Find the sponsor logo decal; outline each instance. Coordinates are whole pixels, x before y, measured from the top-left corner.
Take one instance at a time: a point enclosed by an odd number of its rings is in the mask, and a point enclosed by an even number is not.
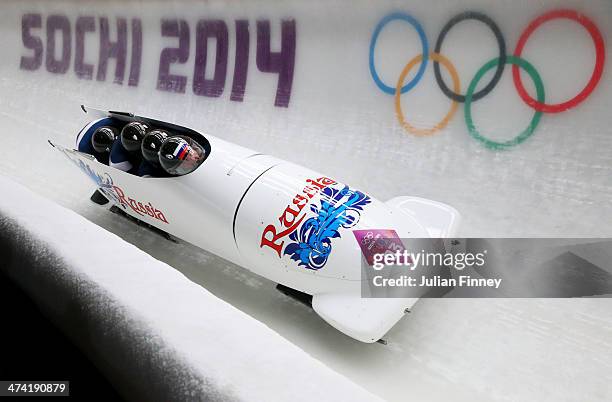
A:
[[[332,239],[341,237],[340,230],[355,226],[360,218],[360,213],[371,200],[369,196],[359,191],[351,189],[347,186],[340,187],[334,180],[324,177],[306,180],[307,184],[301,194],[297,194],[279,217],[279,221],[282,226],[280,230],[273,224],[267,225],[262,234],[260,248],[266,246],[274,250],[280,259],[284,255],[289,255],[292,260],[297,261],[299,266],[314,270],[321,269],[326,263],[332,250]],[[319,205],[310,204],[315,195],[319,195]],[[304,208],[309,204],[309,209]]]

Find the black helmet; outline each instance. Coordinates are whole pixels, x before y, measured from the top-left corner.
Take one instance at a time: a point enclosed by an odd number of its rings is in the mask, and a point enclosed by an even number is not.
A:
[[[124,127],[121,132],[121,140],[122,144],[127,151],[132,152],[139,152],[141,148],[141,143],[149,127],[146,124],[138,122],[131,122]]]
[[[170,135],[165,131],[160,129],[156,129],[149,132],[144,138],[141,145],[142,154],[145,160],[152,164],[156,166],[160,166],[159,155],[159,151],[163,142]]]
[[[91,143],[95,151],[99,153],[105,153],[110,152],[111,147],[117,136],[117,129],[113,127],[108,126],[104,126],[97,129],[94,133],[91,139]]]
[[[185,136],[174,136],[166,139],[163,143],[160,149],[159,158],[160,164],[165,171],[172,175],[183,175],[193,171],[205,160],[205,151],[196,141],[189,137]]]

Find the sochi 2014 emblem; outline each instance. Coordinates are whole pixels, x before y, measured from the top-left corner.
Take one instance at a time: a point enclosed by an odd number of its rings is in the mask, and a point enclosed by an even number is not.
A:
[[[422,136],[432,134],[445,128],[458,109],[458,103],[464,103],[464,117],[469,135],[487,148],[496,150],[509,148],[520,144],[532,135],[539,123],[543,113],[552,114],[563,112],[575,107],[589,97],[598,85],[603,73],[605,61],[605,46],[603,36],[595,23],[585,15],[575,10],[561,9],[546,12],[530,22],[520,36],[513,54],[507,54],[505,38],[495,21],[481,12],[465,11],[451,18],[441,29],[432,53],[424,30],[419,21],[408,13],[396,12],[386,16],[376,25],[371,38],[369,52],[369,67],[373,81],[382,92],[394,96],[395,112],[400,125],[409,133]],[[583,27],[588,33],[593,41],[595,54],[594,68],[585,87],[571,99],[556,104],[546,103],[543,81],[533,65],[521,56],[528,40],[539,27],[548,22],[559,19],[573,21]],[[498,83],[507,64],[512,64],[512,77],[514,85],[521,98],[535,113],[525,130],[507,141],[495,141],[479,132],[472,117],[472,104],[488,95]],[[484,64],[470,81],[465,94],[460,93],[461,84],[458,73],[453,64],[442,52],[442,43],[453,27],[459,23],[468,20],[483,23],[490,29],[498,45],[500,55]],[[418,34],[422,47],[422,52],[407,63],[400,74],[396,86],[391,86],[383,82],[376,69],[374,57],[377,40],[384,27],[392,21],[401,21],[412,26]],[[437,83],[444,95],[450,99],[451,105],[446,115],[435,126],[428,128],[416,128],[406,120],[402,109],[401,96],[411,90],[421,81],[429,61],[433,62],[435,77]],[[534,99],[526,90],[521,77],[519,69],[523,69],[534,83],[536,95]],[[449,72],[452,83],[452,90],[445,82],[441,73],[440,64]],[[482,89],[476,91],[478,84],[493,69],[490,80]],[[416,74],[409,82],[405,82],[410,72],[417,66]]]
[[[325,177],[315,179],[308,179],[302,194],[296,194],[292,202],[283,212],[279,220],[284,226],[279,232],[274,225],[267,225],[262,234],[260,248],[266,246],[273,249],[280,257],[287,255],[300,266],[313,270],[318,270],[324,267],[332,251],[332,239],[341,237],[341,229],[347,229],[356,225],[360,219],[361,212],[365,206],[371,202],[370,197],[360,191],[351,189],[347,186],[339,187],[337,182]],[[319,205],[309,203],[315,195],[319,195]],[[304,211],[309,204],[309,212]],[[289,242],[285,245],[287,238]]]

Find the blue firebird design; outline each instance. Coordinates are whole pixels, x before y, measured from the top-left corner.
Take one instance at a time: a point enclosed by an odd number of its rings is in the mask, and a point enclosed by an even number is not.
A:
[[[284,254],[290,256],[292,260],[298,261],[298,265],[313,270],[319,270],[325,265],[332,250],[332,239],[341,237],[339,229],[352,227],[358,223],[363,207],[371,202],[371,197],[359,191],[350,189],[347,185],[340,189],[329,187],[322,190],[321,194],[320,209],[315,205],[311,205],[311,211],[317,215],[306,220],[299,229],[290,234],[289,238],[294,241],[286,246]]]
[[[113,185],[114,185],[112,177],[108,173],[104,173],[104,175],[101,175],[93,170],[89,165],[85,163],[81,160],[77,158],[73,158],[68,152],[64,152],[68,158],[88,176],[104,194],[108,198],[116,202],[114,204],[119,204],[125,208],[125,206],[120,202],[113,189]]]
[[[104,177],[92,170],[90,166],[79,160],[78,164],[82,171],[88,175],[94,182],[99,188],[109,189],[112,188],[113,184],[112,178],[108,174],[104,173]]]

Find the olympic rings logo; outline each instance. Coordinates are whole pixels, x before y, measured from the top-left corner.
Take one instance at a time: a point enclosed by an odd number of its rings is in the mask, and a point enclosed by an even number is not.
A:
[[[380,90],[395,97],[395,109],[397,118],[402,127],[410,133],[421,136],[430,135],[444,128],[455,114],[459,103],[464,103],[464,116],[469,134],[489,149],[505,149],[518,145],[531,136],[539,123],[543,113],[560,113],[575,107],[586,99],[598,85],[603,72],[605,61],[605,50],[603,37],[595,23],[585,16],[574,10],[560,9],[547,12],[533,20],[521,34],[513,54],[507,56],[505,39],[496,23],[488,16],[479,12],[469,11],[458,14],[449,20],[442,29],[436,41],[434,51],[430,52],[429,44],[421,24],[411,15],[398,12],[387,15],[377,24],[372,35],[369,51],[369,65],[371,76]],[[594,43],[596,56],[594,69],[586,86],[573,98],[557,104],[545,104],[545,93],[542,79],[532,64],[521,57],[525,44],[535,30],[545,23],[556,19],[566,19],[576,22],[586,29]],[[501,78],[506,64],[512,64],[512,76],[515,88],[523,101],[534,110],[534,114],[527,128],[510,140],[499,142],[485,137],[477,130],[472,117],[472,103],[481,99],[491,92]],[[467,88],[465,95],[460,94],[460,82],[458,74],[452,62],[441,53],[442,45],[447,35],[454,26],[463,20],[473,20],[485,24],[492,32],[498,44],[499,56],[489,61],[477,71]],[[379,34],[388,23],[396,20],[406,22],[417,31],[422,47],[422,54],[418,55],[408,62],[401,72],[395,87],[389,86],[382,81],[376,70],[374,62],[374,52]],[[441,90],[451,101],[450,109],[441,121],[430,128],[416,128],[406,121],[401,104],[401,96],[415,87],[421,81],[429,60],[433,61],[434,72],[436,81]],[[521,79],[519,68],[524,69],[536,86],[536,99],[532,98],[527,92]],[[495,68],[494,74],[487,86],[476,92],[476,87],[485,74]],[[449,72],[452,82],[451,90],[444,81],[440,69],[440,64]],[[408,73],[418,65],[418,69],[413,79],[405,84]]]

